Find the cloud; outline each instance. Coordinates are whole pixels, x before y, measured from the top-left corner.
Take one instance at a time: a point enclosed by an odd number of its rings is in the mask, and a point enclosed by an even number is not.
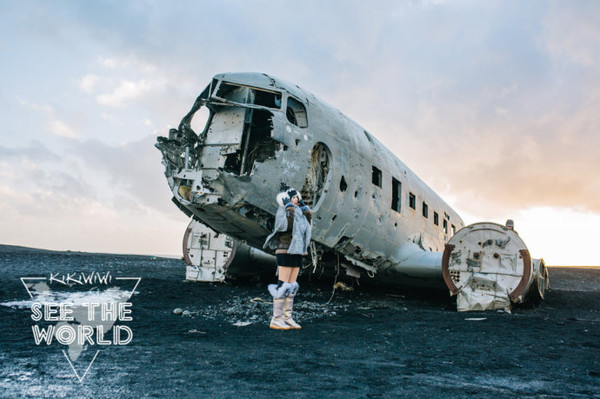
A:
[[[59,156],[51,151],[39,141],[33,139],[28,146],[19,148],[13,148],[2,146],[0,146],[0,159],[8,164],[20,159],[27,160],[36,160],[39,162],[52,162],[61,160]]]
[[[146,135],[143,139],[119,145],[109,145],[97,140],[89,140],[72,144],[68,150],[72,154],[76,154],[76,162],[85,173],[92,173],[91,178],[102,183],[96,189],[107,190],[109,191],[101,197],[105,197],[119,208],[123,207],[142,212],[147,208],[160,212],[170,213],[172,206],[170,202],[171,194],[168,187],[161,162],[162,155],[154,146],[156,139],[156,135]]]
[[[368,57],[353,61],[351,51],[342,47],[346,62],[341,73],[334,74],[329,83],[315,89],[328,101],[369,130],[444,197],[452,197],[461,207],[485,216],[535,206],[572,207],[600,212],[597,172],[600,166],[600,115],[600,79],[598,71],[590,62],[600,56],[593,16],[582,18],[582,28],[579,32],[579,14],[597,15],[599,7],[587,11],[569,3],[567,18],[556,26],[550,25],[561,11],[551,6],[546,19],[546,8],[534,5],[514,14],[512,7],[483,7],[461,12],[454,6],[444,5],[424,14],[421,9],[401,9],[392,16],[397,20],[395,25],[385,18],[377,25],[382,34],[374,35],[366,28],[358,31],[374,38]],[[547,48],[539,39],[561,34],[572,37],[566,42],[556,41],[552,59],[548,58]],[[581,39],[585,52],[570,53],[570,42]],[[564,67],[566,60],[587,59],[575,69]],[[545,20],[543,27],[530,21]],[[358,63],[364,65],[354,71],[350,68]],[[417,25],[433,27],[424,32]],[[422,32],[423,36],[414,36],[414,32]]]
[[[158,212],[167,212],[171,211],[170,195],[166,181],[162,173],[161,157],[160,152],[153,147],[155,136],[148,136],[143,140],[118,146],[107,145],[96,140],[73,142],[61,153],[51,151],[40,142],[33,142],[28,146],[17,148],[0,147],[1,164],[3,172],[0,176],[0,184],[7,190],[18,187],[21,194],[21,200],[17,202],[10,201],[13,207],[23,212],[42,214],[49,212],[58,214],[75,212],[86,203],[101,202],[116,212],[125,211],[143,214],[148,209]]]
[[[151,73],[157,70],[157,67],[151,63],[142,60],[129,54],[128,56],[122,57],[106,57],[102,56],[98,58],[98,63],[103,66],[109,69],[116,70],[124,70],[129,69],[138,71],[145,74]]]
[[[53,151],[40,142],[33,142],[26,146],[13,148],[0,146],[0,209],[2,215],[2,228],[0,232],[0,242],[28,245],[47,248],[129,253],[153,253],[176,254],[188,219],[174,207],[169,200],[171,196],[160,163],[160,152],[153,149],[154,137],[150,136],[142,141],[118,146],[111,146],[95,141],[71,142],[65,153]]]
[[[100,80],[101,79],[97,76],[93,74],[87,74],[81,78],[79,83],[81,90],[88,94],[92,94],[94,92],[97,85]]]
[[[104,141],[115,142],[114,138],[119,137],[119,142],[140,138],[146,134],[150,128],[161,128],[166,129],[168,125],[178,124],[178,120],[192,104],[206,82],[190,84],[188,79],[173,80],[171,72],[146,60],[142,60],[131,56],[126,58],[110,57],[98,57],[87,72],[77,79],[78,87],[84,95],[85,110],[95,130],[102,125],[107,126],[100,132],[102,136],[88,135],[88,137],[99,137]],[[90,101],[104,108],[99,111]],[[124,133],[120,134],[113,133],[118,130]],[[145,132],[142,136],[137,132]]]
[[[372,133],[446,199],[481,218],[531,206],[573,207],[598,212],[600,141],[600,77],[599,6],[592,2],[468,3],[425,1],[367,3],[353,0],[340,4],[324,2],[228,2],[226,13],[221,3],[180,1],[172,4],[128,2],[115,7],[87,2],[49,4],[10,3],[5,11],[19,45],[9,47],[7,57],[21,61],[4,65],[6,75],[13,77],[5,90],[15,97],[33,99],[19,107],[3,99],[4,139],[0,154],[3,188],[25,187],[6,196],[21,192],[34,202],[19,206],[18,212],[45,211],[37,196],[51,209],[82,215],[93,204],[104,207],[97,217],[154,214],[181,214],[172,206],[151,130],[167,131],[167,125],[176,125],[214,74],[229,71],[264,71],[297,84],[332,104]],[[32,137],[42,140],[36,145],[17,146]],[[35,67],[41,59],[46,60],[43,69]]]
[[[542,44],[554,58],[577,63],[585,67],[595,67],[600,63],[600,43],[598,39],[600,35],[600,26],[598,22],[600,18],[600,8],[593,2],[580,2],[575,5],[568,3],[552,2],[542,22],[544,30],[540,38]]]
[[[62,120],[57,117],[56,112],[53,107],[46,105],[41,105],[34,103],[29,103],[19,99],[19,103],[23,106],[36,111],[42,112],[45,116],[47,121],[46,126],[47,131],[56,136],[57,136],[73,140],[80,138],[81,136],[79,125],[81,124],[80,118],[75,115],[70,116],[71,121]]]
[[[58,136],[71,139],[76,139],[81,135],[70,127],[64,122],[59,120],[52,120],[49,124],[49,128],[50,132]]]
[[[97,93],[101,86],[105,93],[98,94],[96,97],[97,102],[101,105],[114,108],[123,108],[140,99],[140,98],[156,96],[155,92],[163,90],[165,84],[165,80],[156,66],[130,55],[127,57],[99,57],[97,61],[99,65],[109,70],[107,75],[100,77],[94,74],[87,74],[81,80],[81,89],[88,94]],[[120,76],[126,75],[137,76],[143,76],[143,78],[132,80],[133,79],[113,78],[113,76]],[[109,93],[105,90],[109,88]]]
[[[600,204],[596,199],[600,194],[596,174],[600,167],[600,140],[596,133],[600,128],[600,118],[593,108],[581,108],[575,113],[560,108],[552,108],[540,115],[524,114],[514,105],[509,105],[505,114],[497,115],[496,107],[487,109],[485,101],[459,102],[451,103],[443,100],[438,103],[425,101],[419,103],[411,123],[404,127],[405,120],[398,120],[398,125],[379,123],[373,132],[443,197],[453,195],[462,208],[481,215],[497,215],[502,212],[536,206],[577,207],[600,213]]]
[[[103,94],[96,96],[97,100],[100,105],[116,108],[124,108],[128,103],[144,96],[152,90],[152,84],[144,79],[134,82],[135,81],[120,80],[111,93]]]

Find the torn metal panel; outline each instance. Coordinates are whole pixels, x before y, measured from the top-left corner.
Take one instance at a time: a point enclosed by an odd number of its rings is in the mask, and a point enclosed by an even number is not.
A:
[[[474,311],[497,310],[503,310],[510,313],[512,304],[506,291],[502,291],[501,287],[497,286],[495,281],[486,274],[479,274],[475,273],[472,280],[457,293],[457,311]]]
[[[194,281],[213,282],[221,282],[225,280],[225,273],[230,263],[233,245],[233,240],[225,234],[219,234],[198,222],[194,220],[192,220],[186,230],[183,240],[183,248],[184,260],[186,264],[186,280]]]

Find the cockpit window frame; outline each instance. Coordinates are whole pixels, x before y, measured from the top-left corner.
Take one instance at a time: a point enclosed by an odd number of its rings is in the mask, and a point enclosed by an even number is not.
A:
[[[284,94],[283,92],[275,90],[271,90],[260,87],[253,86],[239,83],[231,81],[221,80],[216,85],[212,87],[211,94],[211,99],[216,99],[228,103],[233,103],[242,105],[255,106],[259,106],[264,107],[270,109],[278,110],[282,110]],[[241,102],[233,101],[224,97],[220,97],[216,94],[218,94],[223,84],[245,88],[256,91],[264,93],[269,93],[275,95],[276,102],[280,104],[277,106],[269,106],[253,103]]]

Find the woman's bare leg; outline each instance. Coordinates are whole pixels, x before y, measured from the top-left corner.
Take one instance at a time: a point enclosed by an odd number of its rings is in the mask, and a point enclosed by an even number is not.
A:
[[[285,282],[289,282],[291,273],[293,268],[281,266],[278,266],[278,280]],[[296,275],[297,277],[297,272]],[[295,282],[295,277],[294,280]]]
[[[299,272],[300,268],[299,267],[296,267],[292,268],[288,268],[291,269],[289,277],[287,281],[287,282],[292,283],[296,282]],[[285,279],[284,281],[286,281]]]

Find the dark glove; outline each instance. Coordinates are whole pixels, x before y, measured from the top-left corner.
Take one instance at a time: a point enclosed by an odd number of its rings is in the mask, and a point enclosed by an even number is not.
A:
[[[289,202],[290,204],[290,198],[286,196],[286,197],[283,198],[282,201],[285,207]]]
[[[301,207],[305,206],[305,203],[300,199],[298,203],[299,206]]]

